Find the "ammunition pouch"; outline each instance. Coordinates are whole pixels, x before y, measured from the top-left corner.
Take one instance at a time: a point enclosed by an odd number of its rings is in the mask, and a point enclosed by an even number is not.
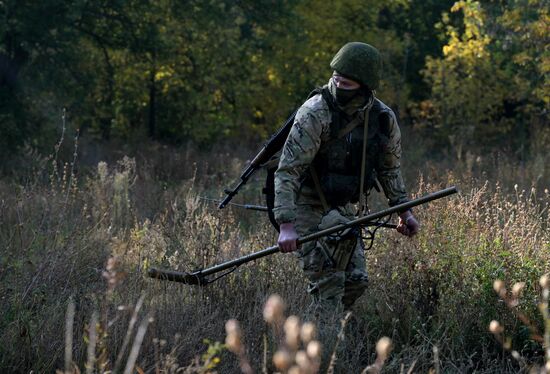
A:
[[[333,173],[328,173],[320,177],[320,183],[321,189],[325,196],[328,204],[333,207],[344,205],[349,202],[353,202],[354,203],[358,201],[359,187],[360,180],[359,176],[351,175],[344,175]]]

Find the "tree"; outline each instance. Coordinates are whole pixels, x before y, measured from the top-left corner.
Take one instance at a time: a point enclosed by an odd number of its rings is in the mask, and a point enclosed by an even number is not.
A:
[[[437,118],[435,131],[442,141],[446,140],[454,146],[459,158],[466,147],[505,144],[513,149],[522,151],[528,146],[530,129],[543,112],[548,99],[548,75],[545,66],[548,62],[548,51],[541,53],[548,44],[543,29],[548,10],[536,1],[510,1],[504,4],[492,3],[482,6],[479,1],[457,1],[450,11],[463,13],[463,24],[461,29],[450,23],[448,15],[444,16],[442,24],[449,40],[443,48],[443,58],[428,58],[424,75],[431,89],[432,97],[426,106],[432,107]]]

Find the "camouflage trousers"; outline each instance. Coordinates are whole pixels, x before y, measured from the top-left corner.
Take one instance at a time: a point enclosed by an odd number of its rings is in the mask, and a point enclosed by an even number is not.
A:
[[[355,232],[349,232],[345,235],[322,238],[316,241],[303,244],[296,253],[302,269],[309,281],[308,292],[313,296],[315,308],[334,310],[343,308],[348,310],[352,305],[364,292],[368,281],[363,243]],[[326,219],[332,216],[348,219],[353,219],[350,208],[339,208],[324,215],[321,206],[305,204],[298,206],[295,227],[299,235],[301,236],[332,226],[335,222]]]

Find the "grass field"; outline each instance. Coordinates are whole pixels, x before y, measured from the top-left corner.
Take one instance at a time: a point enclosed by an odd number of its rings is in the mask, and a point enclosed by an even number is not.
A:
[[[370,288],[358,302],[340,335],[340,316],[331,324],[325,321],[318,337],[324,353],[317,357],[294,354],[287,336],[300,329],[300,322],[290,318],[288,329],[281,327],[286,316],[295,315],[302,321],[315,320],[308,312],[309,301],[305,281],[292,255],[277,254],[243,267],[207,287],[200,288],[148,279],[143,273],[151,266],[191,271],[273,245],[277,238],[264,213],[228,208],[221,211],[200,196],[218,196],[245,162],[222,151],[206,160],[195,152],[158,150],[156,161],[125,157],[109,163],[100,162],[89,172],[79,168],[78,162],[31,157],[32,162],[14,177],[0,179],[0,367],[2,372],[52,372],[60,370],[88,372],[205,373],[232,373],[241,371],[275,372],[272,356],[282,348],[298,363],[309,360],[301,372],[315,371],[322,355],[321,372],[326,372],[333,352],[335,372],[360,372],[370,364],[369,372],[377,372],[390,347],[379,347],[377,360],[376,345],[383,336],[391,338],[391,351],[381,370],[388,373],[506,373],[525,372],[550,365],[543,346],[549,342],[548,279],[539,279],[550,271],[549,191],[524,189],[526,178],[514,190],[513,173],[505,164],[491,176],[474,171],[482,165],[454,169],[452,173],[440,166],[424,165],[424,176],[408,175],[411,194],[416,197],[456,183],[462,193],[415,210],[423,229],[413,240],[388,230],[379,233],[373,249],[367,253]],[[279,294],[287,308],[276,324],[264,321],[263,310],[268,297]],[[260,204],[260,178],[234,200]],[[230,318],[239,321],[239,327],[229,322],[227,346],[225,324]],[[275,361],[284,368],[281,352]]]

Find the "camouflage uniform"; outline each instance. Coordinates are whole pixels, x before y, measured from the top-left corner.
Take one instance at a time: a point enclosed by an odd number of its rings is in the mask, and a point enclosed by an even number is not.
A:
[[[293,222],[298,234],[302,236],[334,223],[328,218],[322,224],[324,210],[316,189],[303,182],[309,172],[309,167],[317,154],[326,145],[330,138],[331,113],[327,104],[319,93],[305,102],[297,112],[294,123],[284,146],[275,176],[275,201],[274,214],[278,223]],[[333,308],[342,305],[348,309],[364,291],[367,285],[367,273],[362,240],[357,240],[357,235],[347,235],[349,237],[337,239],[325,238],[302,245],[296,253],[300,261],[301,266],[310,283],[308,290],[320,304]],[[382,154],[378,155],[375,167],[376,175],[391,206],[408,200],[400,171],[400,158],[401,154],[400,131],[394,113],[382,103],[378,102],[389,115],[389,124],[387,134],[387,142],[384,146]],[[343,108],[347,115],[364,117],[370,105],[364,105],[364,99],[358,100],[354,99]],[[340,219],[353,219],[357,209],[349,203],[344,206],[336,207]],[[334,84],[331,79],[328,86],[331,94],[335,94]],[[335,264],[331,267],[327,260],[327,252],[333,259]]]

